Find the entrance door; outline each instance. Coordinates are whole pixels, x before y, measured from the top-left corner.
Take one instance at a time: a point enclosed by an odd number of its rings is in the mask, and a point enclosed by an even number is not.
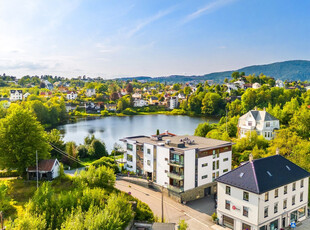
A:
[[[204,189],[204,195],[206,196],[210,196],[211,194],[211,187],[208,187]]]
[[[282,218],[282,228],[285,228],[286,226],[286,218],[284,218],[286,217]]]
[[[234,219],[231,218],[227,216],[223,215],[223,224],[224,226],[229,228],[233,230],[234,228]]]

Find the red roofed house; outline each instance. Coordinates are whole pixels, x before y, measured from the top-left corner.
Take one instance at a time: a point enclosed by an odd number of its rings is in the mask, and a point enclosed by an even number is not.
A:
[[[40,160],[38,164],[38,174],[39,180],[52,180],[58,177],[59,175],[59,169],[60,165],[58,160],[56,159],[49,159],[45,160]],[[27,171],[28,175],[27,175],[29,180],[34,180],[38,179],[36,177],[37,171],[36,166],[30,166],[32,167],[28,167],[26,171]]]
[[[52,96],[52,92],[48,91],[49,92],[45,91],[44,92],[40,92],[40,96],[47,97],[51,97]]]

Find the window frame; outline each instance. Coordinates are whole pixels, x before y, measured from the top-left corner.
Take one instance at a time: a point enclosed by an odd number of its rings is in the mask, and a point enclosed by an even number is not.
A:
[[[243,191],[243,200],[248,202],[249,200],[249,192]]]

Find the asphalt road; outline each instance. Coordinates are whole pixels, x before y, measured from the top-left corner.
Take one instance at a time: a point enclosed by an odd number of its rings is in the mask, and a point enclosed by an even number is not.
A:
[[[166,196],[164,196],[164,216],[165,222],[174,223],[178,224],[180,220],[184,219],[189,225],[189,229],[193,230],[202,229],[223,229],[223,228],[211,222],[210,216],[202,212],[200,212],[188,206],[179,203],[173,200]],[[131,195],[135,197],[149,205],[155,215],[161,218],[161,193],[123,180],[117,180],[115,186],[116,188],[125,192],[131,192]]]

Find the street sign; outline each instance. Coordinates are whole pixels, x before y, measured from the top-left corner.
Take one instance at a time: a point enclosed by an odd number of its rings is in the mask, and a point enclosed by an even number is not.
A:
[[[290,228],[296,228],[296,223],[295,222],[291,222],[290,226],[292,227]]]

